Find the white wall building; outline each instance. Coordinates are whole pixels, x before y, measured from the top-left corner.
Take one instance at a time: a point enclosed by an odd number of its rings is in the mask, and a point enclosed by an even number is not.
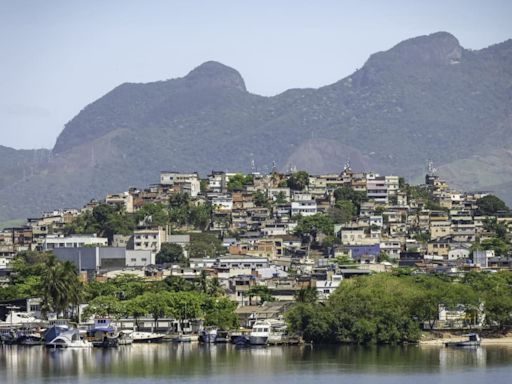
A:
[[[134,231],[134,250],[140,250],[151,251],[157,253],[160,251],[162,243],[167,242],[167,236],[166,231],[161,227],[153,229],[143,229]]]
[[[296,215],[309,216],[316,214],[318,212],[317,208],[317,204],[315,200],[303,200],[299,201],[292,201],[291,206],[291,214],[292,216]]]
[[[160,173],[160,185],[177,185],[181,186],[183,192],[188,194],[193,197],[196,197],[200,192],[200,181],[199,176],[197,172],[189,173],[184,173],[169,171],[165,171]]]
[[[43,250],[50,250],[58,248],[77,248],[87,246],[99,246],[104,247],[108,246],[108,238],[98,237],[97,238],[96,234],[85,234],[81,235],[80,234],[67,237],[56,235],[48,235],[43,243]]]

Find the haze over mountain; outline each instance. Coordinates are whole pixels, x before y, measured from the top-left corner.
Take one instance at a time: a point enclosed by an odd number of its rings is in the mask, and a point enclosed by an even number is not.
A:
[[[274,160],[282,171],[292,166],[314,173],[340,171],[348,157],[354,169],[401,175],[413,181],[423,176],[426,159],[432,159],[451,184],[465,190],[492,190],[512,202],[512,70],[512,39],[475,52],[462,48],[455,37],[444,31],[403,41],[389,50],[372,55],[360,70],[333,84],[317,89],[293,89],[272,97],[258,96],[247,91],[242,76],[235,70],[217,62],[207,62],[194,69],[186,77],[145,84],[124,83],[86,107],[66,125],[52,150],[23,151],[0,147],[0,218],[4,220],[38,214],[43,210],[82,205],[92,197],[104,197],[107,192],[120,192],[131,186],[143,187],[157,181],[161,170],[199,171],[203,175],[212,170],[248,171],[252,158],[260,171],[269,171]]]

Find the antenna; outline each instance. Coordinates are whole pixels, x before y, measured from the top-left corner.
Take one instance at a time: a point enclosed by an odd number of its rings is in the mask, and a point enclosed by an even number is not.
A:
[[[272,162],[272,173],[275,173],[277,168],[276,163],[276,162],[274,159]]]
[[[436,171],[437,173],[437,168],[434,167],[434,164],[432,160],[430,158],[427,162],[427,174],[431,176],[435,175]]]
[[[351,169],[350,158],[348,157],[344,165],[344,171],[351,171]]]

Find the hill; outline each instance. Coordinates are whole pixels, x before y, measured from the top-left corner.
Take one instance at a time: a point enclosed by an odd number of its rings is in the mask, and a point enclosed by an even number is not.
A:
[[[52,151],[17,151],[2,147],[0,153],[3,173],[0,182],[0,219],[4,220],[37,214],[42,210],[66,206],[80,206],[92,197],[102,197],[109,191],[122,191],[131,186],[144,186],[158,180],[159,171],[165,169],[196,170],[203,174],[213,170],[247,171],[253,158],[259,170],[268,172],[274,160],[283,171],[292,166],[314,172],[339,171],[345,159],[350,158],[354,168],[403,175],[413,181],[424,173],[426,159],[432,159],[449,182],[465,189],[495,190],[510,203],[512,199],[508,186],[512,185],[512,138],[508,133],[512,128],[512,39],[475,52],[462,48],[455,37],[444,31],[403,41],[385,52],[373,53],[361,69],[334,84],[317,89],[293,89],[272,97],[264,97],[247,92],[242,76],[235,70],[217,62],[204,63],[182,78],[143,84],[124,83],[86,107],[65,126]]]

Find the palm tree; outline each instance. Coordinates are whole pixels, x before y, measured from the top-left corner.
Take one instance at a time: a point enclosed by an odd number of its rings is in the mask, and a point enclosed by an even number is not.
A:
[[[80,303],[81,293],[81,284],[78,279],[75,268],[70,262],[60,263],[54,255],[48,258],[44,268],[41,279],[41,288],[43,301],[42,308],[42,312],[46,315],[48,311],[67,314],[70,304],[76,305]]]

